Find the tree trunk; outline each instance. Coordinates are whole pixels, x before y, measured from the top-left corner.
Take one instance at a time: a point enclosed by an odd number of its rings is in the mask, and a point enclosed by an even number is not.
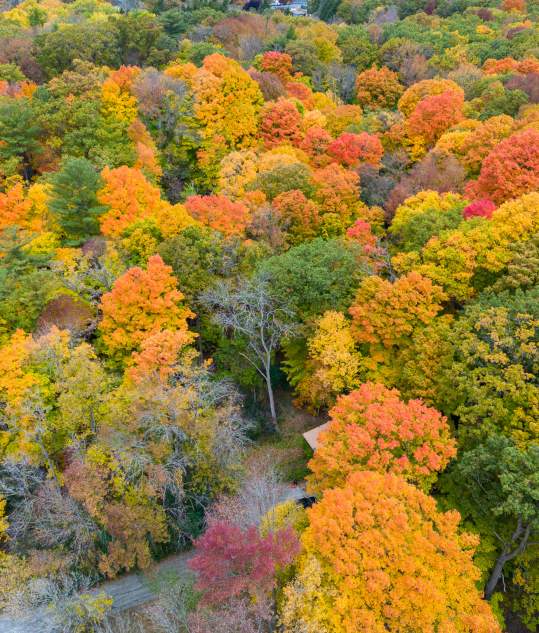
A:
[[[502,575],[504,565],[507,561],[506,554],[501,554],[497,560],[486,585],[484,593],[485,600],[490,600]]]
[[[274,400],[274,396],[270,373],[270,369],[268,366],[265,373],[266,381],[268,396],[270,407],[270,411],[273,430],[278,433],[278,425],[275,404]]]
[[[520,519],[518,525],[511,539],[512,544],[520,538],[518,545],[513,551],[507,551],[510,545],[507,545],[496,561],[496,562],[485,588],[484,594],[485,600],[490,600],[502,575],[504,565],[517,556],[523,553],[527,546],[531,530],[531,526],[528,524],[525,529]]]

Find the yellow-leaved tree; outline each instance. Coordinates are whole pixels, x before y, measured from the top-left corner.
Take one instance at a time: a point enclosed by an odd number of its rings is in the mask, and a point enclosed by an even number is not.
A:
[[[199,153],[199,160],[204,171],[213,179],[217,176],[220,159],[230,151],[245,149],[255,144],[258,127],[258,115],[264,101],[259,86],[237,62],[220,54],[216,53],[205,57],[201,68],[197,69],[192,78],[192,86],[195,98],[195,114],[201,126],[202,148]]]
[[[344,487],[326,491],[321,501],[308,511],[310,524],[302,536],[303,550],[296,577],[284,590],[284,599],[281,610],[281,622],[285,633],[424,633],[446,632],[465,633],[497,633],[501,630],[488,603],[483,600],[475,585],[481,574],[471,561],[477,538],[459,530],[460,515],[455,511],[442,513],[437,510],[435,500],[395,475],[363,471],[351,474]]]
[[[349,322],[343,313],[335,311],[328,311],[318,320],[314,334],[307,343],[308,351],[308,357],[302,377],[296,386],[297,401],[313,410],[332,405],[339,394],[352,389],[359,384],[360,355],[355,349],[355,344],[351,331]]]

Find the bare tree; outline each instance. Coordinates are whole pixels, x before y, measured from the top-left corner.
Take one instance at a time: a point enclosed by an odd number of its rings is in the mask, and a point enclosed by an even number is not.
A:
[[[9,533],[16,547],[24,549],[35,547],[42,549],[64,548],[69,554],[75,567],[83,561],[94,563],[96,544],[100,529],[91,518],[73,498],[60,488],[55,480],[46,480],[31,494],[15,505],[15,509],[9,516]]]
[[[288,488],[268,455],[262,459],[258,459],[250,463],[246,474],[238,490],[234,495],[221,498],[211,509],[208,520],[225,521],[233,523],[243,528],[259,525],[262,518],[273,508],[285,499]]]
[[[278,427],[273,388],[271,378],[271,367],[273,358],[282,340],[291,336],[296,330],[295,316],[293,311],[271,292],[267,279],[257,277],[247,280],[240,280],[237,286],[223,283],[208,291],[202,297],[202,302],[213,314],[214,321],[234,336],[245,339],[245,351],[239,352],[245,360],[254,367],[264,380],[266,385],[273,429],[278,432]]]
[[[26,501],[34,492],[37,487],[41,485],[44,480],[46,475],[44,470],[34,465],[26,458],[19,460],[8,457],[0,463],[0,496],[13,500],[19,500]]]
[[[213,609],[207,609],[200,607],[189,616],[189,633],[213,633],[217,631],[221,633],[269,633],[274,630],[272,626],[273,610],[269,600],[257,596],[256,600],[245,599],[228,602]]]
[[[112,614],[103,622],[98,624],[93,633],[150,633],[150,629],[146,625],[142,617],[138,614],[132,614],[123,612],[119,614]],[[177,633],[176,629],[173,633]]]
[[[6,613],[26,626],[26,630],[38,631],[42,633],[76,633],[81,631],[94,630],[99,623],[105,620],[112,604],[112,600],[105,593],[90,592],[91,583],[85,576],[72,574],[68,575],[64,574],[55,577],[45,577],[33,578],[22,588],[13,594],[6,608]]]
[[[158,600],[156,602],[145,609],[144,614],[152,625],[154,629],[160,633],[191,633],[191,629],[189,625],[189,615],[196,607],[198,599],[193,587],[193,578],[189,576],[176,582],[168,584],[160,589]]]
[[[199,603],[199,597],[193,587],[193,579],[186,578],[169,585],[162,589],[156,602],[146,608],[143,613],[145,620],[149,622],[151,631],[158,633],[234,633],[269,633],[273,613],[271,601],[259,595],[256,600],[240,599],[226,602],[218,606],[210,608]],[[102,633],[116,633],[117,629],[111,628]],[[123,633],[123,629],[118,629],[118,633]]]

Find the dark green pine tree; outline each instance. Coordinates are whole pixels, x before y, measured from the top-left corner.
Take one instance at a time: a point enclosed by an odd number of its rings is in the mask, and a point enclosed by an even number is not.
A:
[[[106,206],[99,204],[97,197],[97,193],[104,185],[100,175],[92,163],[84,158],[65,157],[62,162],[60,170],[51,177],[52,190],[49,205],[51,211],[57,219],[65,236],[65,243],[71,246],[78,246],[88,238],[99,233],[99,216],[106,210]]]

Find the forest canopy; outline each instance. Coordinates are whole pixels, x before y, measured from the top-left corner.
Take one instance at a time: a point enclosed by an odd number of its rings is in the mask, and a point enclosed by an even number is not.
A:
[[[531,0],[311,0],[300,3],[215,0],[8,0],[0,11],[0,622],[39,616],[45,633],[385,633],[487,633],[539,631],[539,6]],[[137,612],[118,616],[107,592],[110,580],[150,570],[169,557],[187,562],[188,571]],[[323,424],[312,453],[301,434]]]

